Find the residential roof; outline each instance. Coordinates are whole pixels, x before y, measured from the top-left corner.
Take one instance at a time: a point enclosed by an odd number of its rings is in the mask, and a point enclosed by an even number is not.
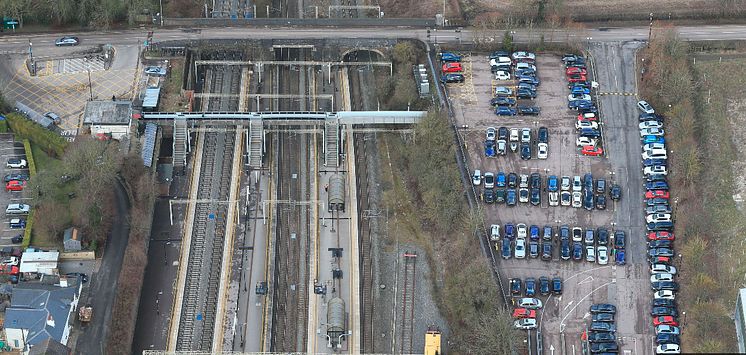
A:
[[[64,240],[65,242],[72,239],[73,240],[79,240],[79,230],[76,228],[69,228],[64,231]]]
[[[157,107],[161,88],[147,88],[145,94],[142,106],[144,108],[153,108],[153,109]]]
[[[67,355],[71,354],[71,349],[57,341],[53,339],[46,339],[41,342],[30,348],[29,355]]]
[[[43,341],[50,338],[61,343],[66,325],[74,312],[70,311],[75,307],[74,303],[80,291],[80,285],[78,281],[73,281],[71,287],[63,287],[34,283],[21,283],[15,287],[11,299],[11,306],[6,309],[4,327],[10,329],[22,329],[28,332],[27,343],[33,346],[39,344]]]
[[[50,270],[57,268],[57,264],[59,257],[59,251],[50,251],[48,252],[26,252],[21,256],[20,271],[21,273],[30,272],[38,272],[49,273]]]
[[[84,124],[107,125],[128,125],[131,119],[132,111],[132,105],[130,101],[89,101],[86,105],[84,119]]]

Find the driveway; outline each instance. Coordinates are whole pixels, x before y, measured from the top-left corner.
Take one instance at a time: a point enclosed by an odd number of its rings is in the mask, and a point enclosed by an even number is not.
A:
[[[124,252],[126,248],[130,231],[128,219],[129,211],[129,202],[127,192],[118,180],[114,185],[116,210],[115,222],[110,236],[106,244],[101,264],[99,270],[92,275],[87,300],[81,299],[81,304],[89,304],[93,306],[94,315],[90,324],[83,328],[78,338],[75,353],[82,354],[105,354],[104,347],[108,334],[114,300],[116,294],[118,277],[123,261]]]

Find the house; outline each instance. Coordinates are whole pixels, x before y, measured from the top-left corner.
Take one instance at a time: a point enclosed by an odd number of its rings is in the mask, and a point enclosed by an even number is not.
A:
[[[54,275],[58,275],[57,265],[59,258],[59,251],[33,251],[33,249],[27,249],[21,257],[20,267],[20,271],[26,278],[33,279],[39,274]]]
[[[92,137],[109,137],[118,140],[128,136],[130,130],[132,118],[132,102],[120,100],[118,101],[89,101],[86,105],[84,117],[84,124],[90,128]]]
[[[69,355],[72,353],[70,348],[53,339],[49,338],[34,346],[30,350],[29,355]]]
[[[65,230],[64,235],[63,243],[65,252],[74,252],[82,250],[81,241],[82,237],[81,234],[77,228],[72,227]]]
[[[78,279],[62,279],[58,284],[53,285],[31,282],[22,283],[15,287],[11,299],[11,305],[7,308],[5,313],[4,328],[7,345],[16,350],[25,350],[32,349],[36,346],[42,346],[46,340],[52,340],[66,346],[69,336],[83,283]]]

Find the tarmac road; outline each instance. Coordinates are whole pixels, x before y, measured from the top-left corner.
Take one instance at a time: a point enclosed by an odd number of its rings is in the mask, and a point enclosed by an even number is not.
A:
[[[82,354],[104,354],[105,347],[112,315],[112,309],[117,288],[117,283],[123,260],[124,252],[126,248],[130,231],[128,219],[130,206],[128,196],[122,184],[118,181],[114,184],[116,211],[116,215],[111,234],[106,244],[100,267],[98,271],[91,276],[89,294],[93,296],[86,303],[93,306],[93,317],[89,325],[83,327],[77,342],[75,353]],[[80,304],[86,304],[83,299]]]

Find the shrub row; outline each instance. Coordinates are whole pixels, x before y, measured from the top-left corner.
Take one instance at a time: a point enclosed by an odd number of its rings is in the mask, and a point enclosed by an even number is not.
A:
[[[28,139],[24,139],[23,142],[26,158],[28,164],[29,172],[29,173],[31,177],[35,176],[37,172],[34,158],[33,153],[30,142]]]
[[[51,156],[56,157],[61,157],[68,143],[65,139],[56,133],[49,130],[21,115],[16,113],[10,113],[6,118],[11,129],[17,136],[24,139],[28,139],[40,147]]]

